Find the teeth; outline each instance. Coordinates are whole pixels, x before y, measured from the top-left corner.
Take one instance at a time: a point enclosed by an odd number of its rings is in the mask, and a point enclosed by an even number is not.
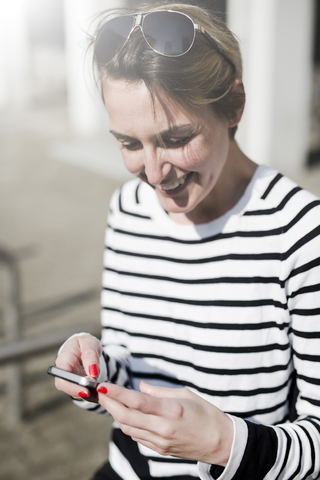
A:
[[[159,187],[164,190],[171,190],[176,188],[180,185],[184,184],[188,176],[188,174],[186,175],[177,181],[173,183],[168,185],[164,185],[160,184]]]

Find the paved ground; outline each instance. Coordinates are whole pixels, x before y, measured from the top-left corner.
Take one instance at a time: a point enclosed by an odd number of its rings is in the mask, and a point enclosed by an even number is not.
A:
[[[67,128],[65,113],[60,108],[48,111],[17,115],[7,112],[0,113],[0,244],[8,247],[20,257],[23,321],[24,336],[54,330],[61,327],[91,322],[96,325],[99,321],[99,296],[103,239],[108,203],[111,194],[120,182],[120,175],[115,179],[105,177],[57,160],[57,148],[52,156],[52,144],[58,145],[60,153],[63,144],[77,144],[77,140],[71,138]],[[54,361],[54,352],[26,361],[23,366],[25,377],[23,396],[26,413],[24,421],[15,426],[9,424],[5,391],[5,368],[0,369],[0,480],[88,480],[93,472],[107,457],[107,441],[109,422],[107,418],[81,411],[72,405],[67,397],[55,391],[52,379],[46,375],[47,366]],[[297,174],[297,182],[320,195],[320,167]],[[83,138],[79,143],[81,151],[83,145]],[[0,337],[4,334],[0,323]]]

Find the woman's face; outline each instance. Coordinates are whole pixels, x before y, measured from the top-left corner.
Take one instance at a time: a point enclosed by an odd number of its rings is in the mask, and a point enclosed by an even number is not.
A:
[[[163,207],[173,219],[180,223],[203,223],[212,219],[210,210],[214,202],[219,202],[219,191],[223,192],[223,172],[227,169],[230,141],[228,129],[231,125],[224,119],[218,118],[208,106],[200,106],[191,114],[186,114],[174,104],[170,98],[162,95],[155,98],[155,112],[153,107],[149,92],[143,82],[134,84],[121,81],[108,82],[104,89],[105,104],[110,118],[110,131],[118,141],[126,167],[133,174],[139,177],[154,188]]]

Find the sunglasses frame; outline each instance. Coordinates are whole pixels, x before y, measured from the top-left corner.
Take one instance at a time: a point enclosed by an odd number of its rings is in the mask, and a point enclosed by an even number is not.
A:
[[[218,44],[206,30],[201,25],[194,22],[191,17],[183,12],[176,11],[172,10],[156,10],[154,11],[120,15],[109,20],[103,24],[100,28],[98,33],[95,38],[94,45],[96,45],[99,35],[103,27],[110,21],[116,18],[125,17],[132,17],[134,21],[132,28],[123,44],[120,48],[124,46],[129,39],[131,35],[136,28],[140,28],[142,34],[146,42],[151,49],[156,53],[163,56],[173,58],[182,56],[186,54],[192,47],[194,43],[196,35],[196,31],[201,32],[213,47],[232,67],[236,72],[236,68],[234,63],[222,50]],[[159,13],[160,12],[175,13],[183,16],[187,18],[192,24],[194,29],[194,33],[192,41],[190,47],[184,52],[180,54],[171,55],[159,52],[151,46],[146,37],[143,30],[143,24],[146,17],[155,13]],[[116,51],[114,55],[116,55]]]

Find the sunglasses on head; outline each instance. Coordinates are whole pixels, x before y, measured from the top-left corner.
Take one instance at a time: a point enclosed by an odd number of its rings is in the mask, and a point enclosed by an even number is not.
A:
[[[117,53],[129,38],[132,32],[139,27],[149,47],[157,53],[164,56],[171,57],[178,57],[187,53],[193,45],[195,40],[196,31],[200,31],[217,51],[225,58],[235,71],[236,69],[234,64],[229,58],[221,49],[214,39],[210,36],[202,26],[195,24],[189,16],[181,12],[166,10],[161,10],[144,13],[139,13],[119,16],[112,19],[103,24],[96,36],[94,50],[95,58],[98,64],[107,64]]]

